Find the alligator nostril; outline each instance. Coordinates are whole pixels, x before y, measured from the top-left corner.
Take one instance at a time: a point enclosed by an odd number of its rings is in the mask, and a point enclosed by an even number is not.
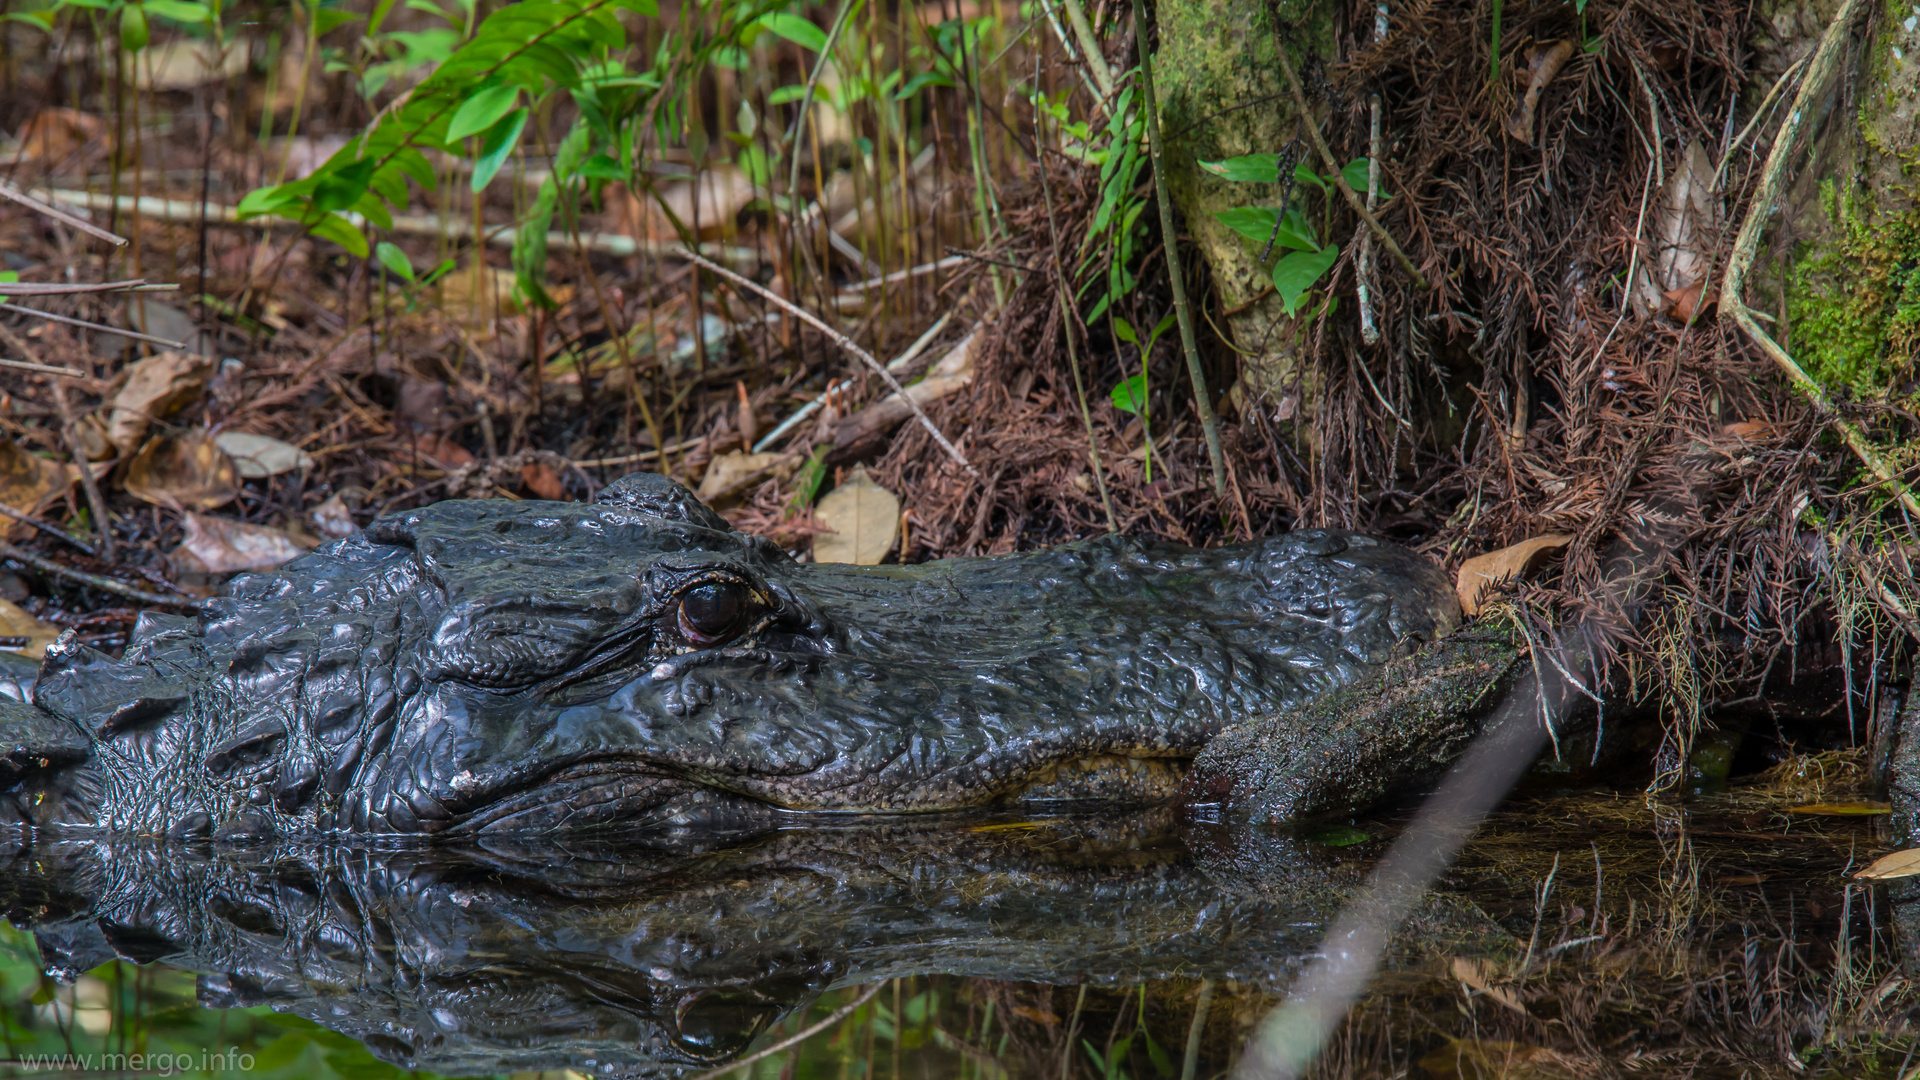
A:
[[[302,759],[292,764],[276,784],[273,791],[273,804],[283,812],[290,813],[302,806],[311,798],[317,787],[319,779],[319,765],[310,759]]]
[[[177,841],[204,837],[211,833],[213,828],[211,815],[203,811],[195,811],[189,813],[169,828],[167,835],[169,839]]]

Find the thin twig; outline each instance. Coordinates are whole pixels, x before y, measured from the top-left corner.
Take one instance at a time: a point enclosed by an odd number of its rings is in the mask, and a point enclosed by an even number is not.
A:
[[[823,406],[829,398],[851,388],[853,380],[848,379],[835,384],[826,392],[803,405],[757,442],[752,448],[753,453],[763,452],[795,426]],[[887,364],[888,370],[897,372],[903,369],[915,359],[945,327],[952,318],[953,312],[948,310],[901,354]],[[978,330],[977,326],[969,335]]]
[[[100,239],[105,240],[117,246],[126,246],[128,240],[65,211],[36,199],[5,184],[0,182],[0,196],[27,207],[41,214]]]
[[[1908,513],[1920,519],[1920,503],[1862,429],[1839,414],[1824,389],[1760,326],[1744,301],[1744,285],[1773,206],[1780,196],[1792,151],[1802,125],[1814,114],[1813,99],[1821,92],[1838,65],[1850,29],[1863,5],[1863,0],[1846,0],[1827,28],[1771,148],[1758,193],[1754,197],[1735,244],[1722,285],[1720,304],[1722,315],[1740,328],[1784,373],[1820,415],[1830,423],[1870,472],[1889,486]]]
[[[847,285],[839,290],[843,294],[865,291],[902,281],[910,277],[960,266],[970,261],[970,257],[962,255],[951,255],[941,259]]]
[[[1187,294],[1178,248],[1178,236],[1164,162],[1164,138],[1161,132],[1147,36],[1147,22],[1144,0],[1133,0],[1135,31],[1143,109],[1167,266],[1184,354],[1208,450],[1216,498],[1226,497],[1225,468],[1217,421],[1197,346],[1191,302]]]
[[[4,302],[0,302],[0,309],[94,331],[111,334],[161,345],[176,349],[185,349],[188,344],[106,324],[92,322],[42,310]],[[71,369],[50,368],[46,370],[66,373]]]
[[[98,555],[94,546],[65,531],[41,519],[20,511],[5,503],[0,501],[0,514],[15,520],[60,539],[91,556]]]
[[[571,462],[576,468],[602,468],[641,463],[660,457],[663,453],[672,454],[680,453],[696,449],[705,444],[707,440],[707,436],[701,436],[666,447],[664,451],[655,449],[622,456]]]
[[[63,433],[94,517],[95,532],[98,537],[103,560],[110,564],[117,562],[111,528],[111,518],[90,465],[84,446],[79,436],[72,409],[63,383],[55,381],[48,384],[62,422]]]
[[[1330,174],[1330,180],[1369,229],[1394,257],[1401,268],[1418,289],[1425,290],[1429,285],[1394,239],[1366,206],[1362,198],[1346,181],[1341,166],[1326,143],[1311,113],[1302,84],[1288,54],[1285,41],[1276,40],[1276,53],[1309,138]]]
[[[685,256],[698,265],[771,302],[826,335],[844,350],[858,358],[884,382],[908,407],[918,421],[950,457],[971,475],[978,476],[978,472],[936,426],[914,398],[908,394],[892,373],[867,351],[817,317],[761,285],[688,250]]]
[[[112,282],[86,283],[31,282],[8,282],[0,286],[4,291],[0,295],[21,296],[63,295],[137,290],[148,291],[149,283],[143,278]],[[177,290],[177,284],[165,288]]]
[[[87,373],[71,368],[47,365],[29,361],[21,361],[0,358],[0,366],[63,376],[71,378],[88,378]]]
[[[0,557],[9,558],[47,573],[78,582],[87,586],[146,603],[166,606],[196,608],[205,603],[201,599],[182,596],[171,596],[145,591],[125,584],[114,579],[72,568],[18,548],[4,541],[0,541]]]
[[[826,1018],[796,1034],[727,1065],[697,1075],[691,1080],[715,1080],[800,1043],[844,1020],[850,1014],[876,996],[881,989],[889,984],[892,980],[882,980],[874,983],[856,1000],[840,1008]]]

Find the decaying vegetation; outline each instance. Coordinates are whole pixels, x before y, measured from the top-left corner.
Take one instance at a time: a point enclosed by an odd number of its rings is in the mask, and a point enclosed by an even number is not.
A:
[[[1507,611],[1546,638],[1569,625],[1600,658],[1608,693],[1658,710],[1665,738],[1641,748],[1652,787],[1675,790],[1717,706],[1776,692],[1808,671],[1840,671],[1840,708],[1795,731],[1827,756],[1794,767],[1876,773],[1919,625],[1912,565],[1913,360],[1920,337],[1913,54],[1920,43],[1900,9],[1864,4],[1676,0],[1168,4],[1144,27],[1125,2],[221,4],[195,0],[0,0],[0,628],[35,650],[69,627],[109,650],[139,610],[210,596],[227,574],[277,565],[380,514],[443,498],[582,498],[634,469],[659,469],[800,554],[825,530],[860,531],[846,546],[900,561],[1007,552],[1112,530],[1205,545],[1306,527],[1356,528],[1404,541],[1455,568],[1530,541]],[[1883,980],[1853,1013],[1795,930],[1727,952],[1747,915],[1738,902],[1666,929],[1667,952],[1626,944],[1582,972],[1560,1008],[1591,1020],[1648,977],[1686,1009],[1746,1010],[1740,1040],[1685,1059],[1705,1069],[1779,1062],[1805,1040],[1873,1039]],[[1217,102],[1200,83],[1203,64],[1162,73],[1167,171],[1181,242],[1164,235],[1137,71],[1161,24],[1234,20],[1255,32],[1186,37],[1262,60]],[[1476,975],[1477,1046],[1540,1045],[1526,963]],[[1646,588],[1605,602],[1600,584],[1628,551],[1657,551]],[[1528,1076],[1612,1060],[1604,1043],[1554,1043]],[[1354,1046],[1328,1059],[1358,1076],[1405,1049]],[[1849,987],[1890,978],[1882,946],[1844,970]],[[1174,320],[1173,268],[1194,300],[1192,350]],[[870,485],[852,518],[816,510],[821,498]],[[1039,1025],[1034,1059],[1080,1061]],[[1204,417],[1217,412],[1222,484],[1215,483]]]

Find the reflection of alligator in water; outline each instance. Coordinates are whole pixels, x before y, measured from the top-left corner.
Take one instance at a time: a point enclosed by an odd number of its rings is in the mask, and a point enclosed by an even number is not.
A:
[[[201,1000],[215,1006],[270,1004],[364,1040],[378,1055],[408,1067],[463,1074],[569,1067],[624,1076],[653,1064],[705,1065],[736,1057],[760,1031],[826,990],[911,974],[940,973],[1050,983],[1129,983],[1171,975],[1231,978],[1277,990],[1317,944],[1321,927],[1364,876],[1365,863],[1253,826],[1173,826],[1170,810],[1114,818],[964,823],[947,818],[777,832],[749,843],[703,849],[691,842],[640,850],[444,844],[387,851],[274,843],[257,846],[171,845],[120,837],[43,842],[0,865],[0,905],[10,917],[36,922],[43,953],[55,971],[74,974],[116,956],[201,972]],[[1436,897],[1407,941],[1427,950],[1510,941],[1468,905]]]
[[[349,831],[473,835],[584,826],[760,828],[785,812],[946,810],[1016,798],[1165,799],[1179,784],[1184,764],[1228,723],[1299,705],[1445,633],[1458,618],[1452,592],[1438,568],[1394,546],[1346,533],[1309,532],[1207,551],[1107,537],[1028,555],[873,568],[798,565],[767,541],[736,532],[676,483],[645,474],[611,485],[597,504],[450,502],[388,518],[275,574],[241,578],[197,620],[144,615],[121,661],[66,641],[49,649],[31,705],[0,704],[0,820],[103,825],[116,831],[233,838]],[[1306,776],[1336,767],[1368,775],[1370,792],[1431,764],[1389,749],[1356,757],[1351,731],[1336,754],[1295,753]]]

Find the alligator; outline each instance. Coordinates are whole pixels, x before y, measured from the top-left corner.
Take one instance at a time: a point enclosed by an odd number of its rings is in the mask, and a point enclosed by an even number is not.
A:
[[[193,617],[143,613],[118,660],[63,635],[22,686],[26,702],[0,698],[0,823],[237,842],[273,837],[423,833],[446,837],[606,828],[624,833],[768,829],[797,814],[939,812],[1016,801],[1099,799],[1140,805],[1178,798],[1191,761],[1228,725],[1300,709],[1327,692],[1390,673],[1459,623],[1455,593],[1438,567],[1393,543],[1322,529],[1203,550],[1112,535],[1017,555],[874,567],[801,564],[767,539],[738,532],[674,480],[640,473],[610,484],[591,502],[447,501],[385,517],[270,574],[240,576]],[[1283,730],[1282,764],[1255,772],[1290,791],[1286,814],[1364,803],[1453,756],[1471,733],[1450,709],[1366,724],[1297,724]]]
[[[0,913],[35,930],[45,970],[66,981],[115,958],[199,973],[198,999],[213,1008],[270,1006],[362,1040],[375,1055],[402,1067],[460,1076],[571,1069],[593,1076],[628,1076],[718,1065],[739,1055],[759,1035],[824,995],[922,973],[1038,983],[1132,986],[1144,980],[1234,979],[1249,992],[1280,993],[1318,949],[1324,926],[1366,881],[1367,860],[1283,830],[1188,823],[1171,807],[1127,813],[968,818],[920,815],[846,826],[827,818],[739,843],[599,843],[576,836],[353,847],[282,840],[225,848],[213,859],[191,846],[114,834],[34,843],[10,858],[0,842]],[[1517,955],[1516,940],[1462,895],[1436,892],[1396,940],[1394,969],[1432,968],[1452,955]]]

